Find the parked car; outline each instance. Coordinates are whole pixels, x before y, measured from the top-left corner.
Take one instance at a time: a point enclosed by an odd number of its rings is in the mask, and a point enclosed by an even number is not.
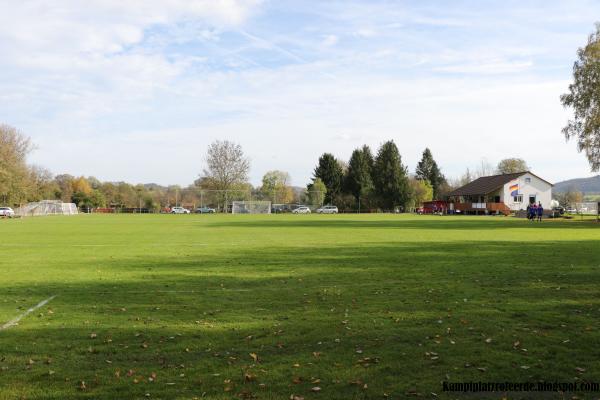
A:
[[[196,209],[196,213],[204,214],[205,213],[214,213],[217,211],[213,208],[211,208],[204,206],[206,207],[200,207]]]
[[[190,211],[187,209],[183,207],[172,207],[170,212],[172,213],[170,214],[190,214]]]
[[[292,213],[301,214],[310,214],[311,212],[308,206],[301,206],[299,207],[298,207],[293,210],[292,209]]]
[[[335,206],[331,205],[327,205],[317,209],[317,213],[324,214],[337,214],[338,212],[338,208]]]
[[[561,206],[557,206],[552,208],[553,212],[554,212],[559,215],[563,215],[565,212],[565,208]]]
[[[12,208],[8,207],[0,207],[0,216],[4,217],[8,217],[10,218],[14,217],[15,214]]]

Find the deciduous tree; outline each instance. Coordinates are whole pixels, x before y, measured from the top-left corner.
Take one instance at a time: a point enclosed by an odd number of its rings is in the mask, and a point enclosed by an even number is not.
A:
[[[277,170],[269,171],[263,176],[260,191],[264,196],[271,199],[271,201],[278,203],[288,203],[292,202],[294,194],[290,185],[291,179],[289,173]]]
[[[209,145],[206,157],[206,167],[203,171],[205,177],[210,178],[217,189],[222,190],[226,190],[230,189],[235,185],[246,183],[248,179],[248,175],[250,168],[250,161],[244,154],[241,145],[226,140],[224,141],[218,140]]]
[[[508,158],[500,161],[497,166],[497,174],[508,174],[527,171],[530,169],[527,164],[523,159],[519,158]]]
[[[26,162],[26,158],[33,148],[30,139],[13,127],[6,125],[0,125],[0,202],[7,204],[16,204],[26,199],[28,190],[29,180],[29,170]]]
[[[564,107],[568,107],[573,110],[574,116],[562,130],[567,140],[573,138],[577,140],[579,151],[584,151],[587,157],[592,170],[597,172],[600,168],[600,76],[600,24],[596,23],[596,31],[589,36],[586,46],[578,49],[577,54],[578,59],[574,62],[573,71],[573,81],[569,86],[569,91],[560,98]]]
[[[410,179],[411,193],[411,202],[412,207],[418,207],[424,202],[433,200],[433,188],[428,180],[420,179]]]
[[[243,185],[247,183],[250,166],[250,161],[245,155],[240,145],[226,140],[224,141],[218,140],[209,145],[206,157],[206,166],[203,172],[207,182],[210,182],[214,190],[222,191],[217,194],[218,203],[223,204],[223,209],[227,210],[228,195],[228,191],[237,190]]]
[[[321,206],[324,202],[326,197],[327,192],[327,188],[324,182],[319,178],[315,178],[312,183],[307,185],[307,198],[308,202],[312,205],[317,205]]]

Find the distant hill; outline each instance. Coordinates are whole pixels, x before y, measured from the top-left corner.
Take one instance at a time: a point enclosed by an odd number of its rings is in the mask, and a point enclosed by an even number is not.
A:
[[[554,192],[565,192],[571,189],[571,190],[580,191],[584,193],[600,193],[600,175],[596,175],[598,176],[587,178],[580,178],[568,180],[556,183],[553,189]]]

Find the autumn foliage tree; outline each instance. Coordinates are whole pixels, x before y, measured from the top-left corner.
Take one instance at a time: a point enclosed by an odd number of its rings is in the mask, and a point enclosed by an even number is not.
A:
[[[16,204],[26,199],[28,193],[29,173],[29,168],[26,161],[26,158],[33,148],[30,139],[14,128],[8,125],[0,125],[0,198],[4,204]]]
[[[272,202],[279,203],[289,203],[293,201],[294,194],[290,185],[291,179],[289,173],[277,170],[273,170],[266,172],[262,179],[262,184],[260,191],[266,198],[270,198]]]

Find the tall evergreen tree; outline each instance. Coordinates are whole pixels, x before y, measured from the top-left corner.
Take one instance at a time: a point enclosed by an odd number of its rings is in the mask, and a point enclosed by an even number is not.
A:
[[[328,153],[324,153],[320,158],[317,166],[314,171],[314,178],[320,178],[327,188],[327,192],[325,196],[325,203],[332,203],[335,197],[340,193],[343,179],[343,172],[340,165],[332,154]]]
[[[370,149],[366,144],[361,148],[355,149],[352,154],[349,162],[345,182],[346,190],[350,193],[359,201],[361,197],[368,195],[373,189],[372,173],[374,160]]]
[[[405,208],[410,198],[410,187],[406,167],[402,164],[400,155],[397,147],[393,141],[388,141],[383,144],[378,151],[374,164],[373,173],[373,178],[376,192],[383,208],[390,210],[397,206]]]
[[[446,180],[444,176],[441,172],[437,164],[433,158],[431,151],[427,147],[423,153],[421,161],[418,164],[416,170],[416,178],[420,180],[427,180],[431,185],[433,189],[433,198],[437,200],[440,190],[441,186],[445,184]]]

